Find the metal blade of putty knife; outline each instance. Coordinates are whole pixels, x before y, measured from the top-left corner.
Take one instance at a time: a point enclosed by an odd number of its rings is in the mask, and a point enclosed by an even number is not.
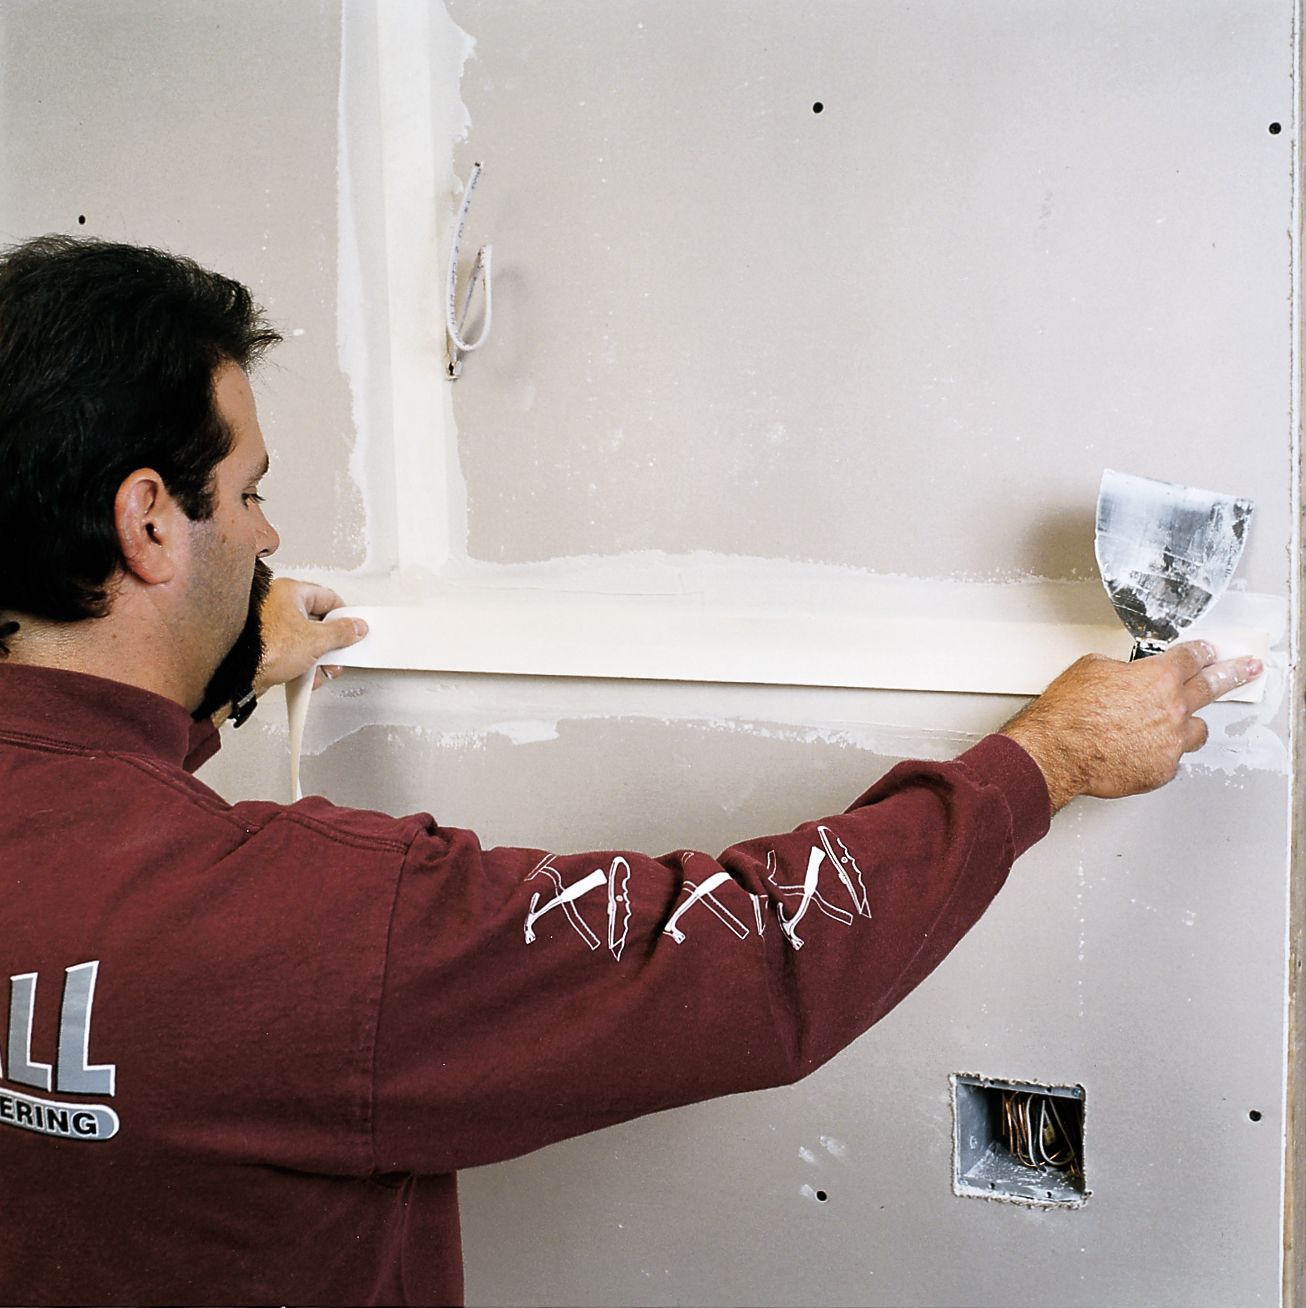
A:
[[[1241,556],[1254,506],[1252,501],[1108,470],[1103,475],[1097,504],[1095,550],[1102,580],[1115,611],[1136,642],[1131,660],[1161,652],[1209,608],[1230,582]]]

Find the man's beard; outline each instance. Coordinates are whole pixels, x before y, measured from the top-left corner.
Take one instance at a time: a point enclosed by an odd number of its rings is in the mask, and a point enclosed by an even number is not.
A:
[[[243,629],[210,678],[201,703],[191,716],[197,721],[210,717],[220,708],[229,704],[250,690],[264,653],[261,612],[273,578],[272,570],[261,560],[256,560],[252,582],[249,612]]]

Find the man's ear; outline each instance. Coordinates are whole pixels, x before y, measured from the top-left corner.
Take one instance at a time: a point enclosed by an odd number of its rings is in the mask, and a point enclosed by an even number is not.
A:
[[[171,581],[177,572],[177,552],[181,542],[181,521],[186,517],[167,490],[161,477],[153,469],[141,468],[128,475],[121,484],[115,498],[115,525],[127,572],[147,584],[159,584]]]

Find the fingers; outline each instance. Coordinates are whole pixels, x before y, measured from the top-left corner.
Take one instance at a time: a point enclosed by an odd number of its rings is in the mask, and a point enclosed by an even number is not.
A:
[[[1165,668],[1175,673],[1180,683],[1186,683],[1204,668],[1216,661],[1217,653],[1214,646],[1202,639],[1175,644],[1163,653],[1145,661],[1153,668]]]
[[[291,579],[277,579],[270,589],[262,610],[264,655],[255,684],[261,690],[292,681],[307,672],[332,651],[353,646],[368,633],[367,623],[361,618],[329,615],[341,606],[341,597],[329,587]],[[331,674],[319,671],[313,678],[315,686],[323,683]]]
[[[1207,665],[1186,681],[1183,686],[1183,702],[1188,713],[1193,713],[1259,676],[1264,669],[1260,659],[1245,657]]]
[[[307,615],[311,617],[324,617],[335,609],[344,606],[344,600],[333,589],[313,583],[300,583],[304,588],[302,594]]]
[[[315,583],[289,578],[278,578],[272,583],[271,594],[288,606],[297,609],[306,617],[321,618],[343,605],[343,599],[331,588]]]
[[[316,691],[328,681],[336,678],[342,673],[343,669],[340,665],[319,665],[315,671],[312,689]]]
[[[1216,662],[1217,652],[1214,646],[1202,639],[1175,644],[1163,654],[1146,661],[1154,668],[1164,667],[1179,679],[1183,706],[1189,715],[1259,676],[1264,669],[1260,659],[1246,657]]]
[[[1191,717],[1184,723],[1182,738],[1182,751],[1187,754],[1200,749],[1206,743],[1209,733],[1209,729],[1203,718]]]
[[[342,618],[338,619],[326,619],[315,625],[313,644],[315,648],[315,657],[319,658],[334,650],[346,648],[355,644],[367,634],[368,628],[366,622],[358,618]]]
[[[1190,753],[1198,750],[1206,744],[1210,733],[1207,723],[1192,714],[1260,675],[1263,671],[1262,661],[1252,656],[1216,662],[1207,661],[1183,683],[1181,695],[1187,717],[1183,725],[1181,736],[1183,753]],[[1188,642],[1194,645],[1204,645],[1206,642]]]
[[[1209,730],[1207,723],[1193,714],[1260,675],[1264,668],[1258,658],[1246,657],[1215,662],[1215,649],[1203,640],[1172,647],[1163,658],[1180,651],[1182,656],[1174,661],[1181,671],[1185,666],[1196,666],[1196,670],[1183,681],[1180,700],[1187,715],[1181,729],[1181,747],[1184,753],[1196,752],[1208,742]]]
[[[1163,785],[1174,778],[1181,755],[1200,749],[1208,740],[1208,725],[1193,714],[1263,673],[1262,660],[1248,656],[1217,661],[1216,650],[1208,641],[1183,642],[1163,654],[1130,663],[1098,657],[1080,658],[1002,730],[1034,757],[1044,774],[1054,809],[1080,793],[1104,798],[1143,793]]]

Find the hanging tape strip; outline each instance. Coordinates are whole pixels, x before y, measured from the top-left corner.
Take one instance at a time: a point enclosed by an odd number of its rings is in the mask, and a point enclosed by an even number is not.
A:
[[[801,620],[781,620],[773,612],[704,605],[698,595],[636,596],[517,592],[474,592],[436,607],[347,607],[334,611],[333,617],[357,616],[368,622],[369,634],[354,646],[327,654],[320,662],[354,668],[433,672],[952,692],[1033,696],[1086,650],[1126,659],[1133,641],[1121,628],[1094,625],[999,621],[912,621],[836,613],[804,615]],[[294,798],[301,798],[300,762],[314,669],[286,687]],[[1270,636],[1264,630],[1203,626],[1196,633],[1213,644],[1222,658],[1252,655],[1268,662]],[[1264,694],[1264,676],[1225,697],[1236,702],[1259,702]]]

